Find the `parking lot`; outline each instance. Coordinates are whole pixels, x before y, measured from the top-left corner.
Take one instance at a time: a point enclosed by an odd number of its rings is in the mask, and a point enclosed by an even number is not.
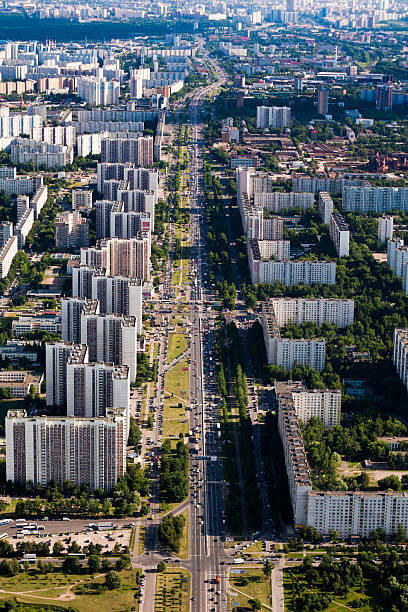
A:
[[[132,528],[122,528],[106,531],[102,531],[91,529],[85,529],[81,531],[73,532],[56,531],[49,533],[43,533],[31,535],[17,536],[17,529],[11,531],[8,540],[15,548],[18,542],[34,542],[39,543],[47,542],[52,550],[54,543],[58,541],[63,543],[66,549],[75,541],[81,549],[91,543],[102,545],[102,552],[111,552],[116,542],[122,546],[129,546]]]

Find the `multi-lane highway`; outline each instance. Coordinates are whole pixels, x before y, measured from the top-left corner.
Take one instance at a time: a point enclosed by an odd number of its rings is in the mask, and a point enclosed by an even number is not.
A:
[[[202,98],[224,82],[226,77],[219,73],[219,81],[196,93],[190,104],[190,169],[189,184],[190,212],[191,302],[191,318],[192,328],[190,382],[190,428],[194,437],[198,433],[198,447],[193,449],[190,473],[190,560],[186,564],[192,575],[192,610],[227,610],[227,591],[224,573],[226,556],[224,551],[223,484],[219,425],[220,415],[215,395],[215,374],[212,355],[214,314],[206,304],[214,299],[207,283],[207,264],[205,242],[206,228],[202,170],[203,166],[203,141],[201,117]]]

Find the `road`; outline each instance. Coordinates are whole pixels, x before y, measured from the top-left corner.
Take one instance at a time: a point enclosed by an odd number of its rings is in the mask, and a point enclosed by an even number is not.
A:
[[[215,369],[212,363],[214,312],[204,303],[214,301],[207,280],[208,267],[205,240],[206,234],[202,168],[203,164],[203,141],[201,117],[202,98],[225,82],[225,75],[218,69],[219,81],[195,93],[190,104],[190,173],[189,177],[190,223],[191,291],[190,296],[192,328],[190,382],[190,429],[198,434],[198,457],[205,457],[204,461],[192,456],[190,475],[190,558],[184,565],[190,570],[192,577],[192,609],[201,611],[214,610],[227,610],[227,586],[225,572],[226,556],[223,543],[224,529],[223,507],[224,489],[218,424],[220,416],[216,395]],[[215,582],[218,575],[220,582]]]

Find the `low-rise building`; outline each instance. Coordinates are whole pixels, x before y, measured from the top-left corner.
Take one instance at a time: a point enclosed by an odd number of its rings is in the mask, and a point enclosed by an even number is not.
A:
[[[14,336],[18,337],[30,332],[37,331],[46,331],[51,333],[60,334],[61,332],[61,317],[58,315],[50,315],[26,316],[20,315],[18,319],[14,319],[12,323],[12,331]]]
[[[9,389],[14,398],[25,398],[33,388],[35,393],[41,393],[41,384],[44,376],[35,372],[19,370],[4,370],[0,372],[0,388]]]

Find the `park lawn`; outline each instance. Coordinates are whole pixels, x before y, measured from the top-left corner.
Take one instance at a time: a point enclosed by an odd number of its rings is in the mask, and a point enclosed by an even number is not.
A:
[[[20,573],[11,577],[0,576],[0,589],[18,592],[27,591],[32,591],[47,590],[57,588],[65,588],[69,585],[74,583],[82,579],[89,579],[89,574],[77,575],[69,575],[58,572],[50,574],[38,575],[32,571]]]
[[[189,533],[189,512],[186,508],[181,514],[185,519],[185,523],[183,528],[183,532],[180,543],[180,549],[177,555],[180,558],[184,559],[188,558],[189,554],[189,541],[188,537]]]
[[[5,515],[10,515],[10,516],[14,515],[16,506],[18,500],[14,499],[13,498],[9,504],[8,504],[4,510],[0,510],[0,514]]]
[[[188,432],[188,419],[184,407],[180,408],[175,403],[173,398],[164,400],[163,421],[163,438],[171,437],[175,437],[179,438],[179,434],[182,433],[185,437]]]
[[[256,542],[255,542],[244,551],[243,552],[247,553],[258,552],[262,552],[265,550],[265,546],[263,542],[262,541],[258,541]]]
[[[166,420],[166,405],[174,405],[180,403],[184,403],[188,401],[189,393],[189,368],[188,359],[184,359],[178,363],[166,373],[165,382],[165,394],[172,396],[165,399],[165,412],[163,420]]]
[[[224,545],[224,548],[227,549],[232,548],[234,545],[239,544],[243,541],[243,538],[239,539],[240,538],[230,541],[226,541]]]
[[[172,276],[172,286],[175,287],[179,285],[180,283],[181,271],[180,267],[177,267]]]
[[[156,586],[155,605],[154,612],[167,612],[171,610],[173,612],[189,612],[190,608],[190,576],[188,571],[184,569],[171,567],[162,572],[157,574]],[[183,577],[187,579],[187,582],[182,582]],[[180,593],[181,595],[181,603],[180,600]]]
[[[132,529],[130,539],[129,545],[129,549],[132,553],[133,552],[135,547],[136,541],[137,529],[135,525]]]
[[[246,569],[246,573],[244,575],[234,574],[230,574],[229,580],[232,593],[237,591],[238,595],[231,597],[231,603],[237,601],[239,607],[250,607],[248,603],[250,599],[258,598],[264,605],[262,609],[266,610],[265,605],[271,607],[271,581],[269,577],[265,578],[262,568],[244,568],[240,565],[240,569]],[[241,585],[241,582],[244,577],[249,579],[249,583],[246,585]]]
[[[179,356],[186,351],[188,345],[187,336],[177,333],[170,333],[168,339],[167,364],[171,363],[175,359]]]

